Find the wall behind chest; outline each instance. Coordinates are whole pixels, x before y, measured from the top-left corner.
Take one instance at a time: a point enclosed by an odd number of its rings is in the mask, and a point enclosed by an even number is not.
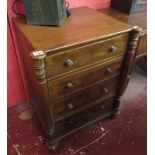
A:
[[[86,6],[96,9],[105,8],[110,6],[110,0],[66,0],[70,3],[70,7],[73,7]]]
[[[8,0],[8,107],[10,107],[21,103],[22,102],[27,102],[26,91],[26,85],[24,85],[24,79],[22,76],[22,68],[20,65],[20,60],[17,55],[16,53],[18,49],[18,44],[16,41],[16,36],[14,33],[13,24],[12,26],[11,18],[16,16],[17,15],[13,13],[12,9],[12,5],[14,0]],[[70,8],[78,7],[83,6],[87,6],[94,9],[106,8],[110,6],[110,0],[65,0],[70,3]],[[24,12],[22,0],[20,1],[18,1],[18,3],[15,8],[19,13],[24,14]]]
[[[26,101],[25,90],[24,92],[23,82],[22,80],[20,71],[19,66],[17,59],[15,50],[14,46],[11,32],[9,24],[9,21],[8,23],[8,27],[7,36],[8,40],[7,49],[8,47],[7,56],[7,94],[8,106],[10,107],[22,102],[24,102]]]

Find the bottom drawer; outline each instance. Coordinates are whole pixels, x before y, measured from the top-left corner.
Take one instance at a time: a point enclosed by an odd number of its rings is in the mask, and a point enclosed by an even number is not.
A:
[[[101,101],[97,104],[90,108],[79,113],[68,118],[67,119],[56,122],[55,123],[55,134],[53,138],[59,140],[72,133],[92,123],[93,123],[98,120],[103,118],[111,113],[114,101],[114,96],[102,101]]]

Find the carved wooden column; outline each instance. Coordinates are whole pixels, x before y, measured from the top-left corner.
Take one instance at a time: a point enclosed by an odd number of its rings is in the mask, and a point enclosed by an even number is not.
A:
[[[40,118],[43,118],[43,120],[41,120],[47,135],[47,137],[51,138],[53,134],[54,124],[52,120],[53,116],[52,118],[51,106],[49,95],[48,88],[48,84],[46,72],[46,65],[45,61],[46,53],[43,51],[33,51],[30,55],[34,63],[35,72],[38,85],[39,92],[38,90],[37,90],[40,94],[39,93],[40,98],[37,104],[40,104],[40,106],[38,106],[43,108],[39,110],[41,111],[40,114],[43,110],[44,111],[43,116]]]
[[[123,95],[126,88],[128,84],[130,77],[134,62],[135,59],[137,46],[139,38],[139,35],[142,30],[142,28],[137,26],[134,26],[131,32],[130,31],[129,42],[127,48],[126,54],[124,60],[123,67],[122,65],[122,70],[120,76],[119,84],[118,85],[118,89],[116,93],[115,103],[114,104],[112,113],[112,117],[113,117],[117,116],[120,112],[119,108],[120,106],[120,102],[122,95]]]

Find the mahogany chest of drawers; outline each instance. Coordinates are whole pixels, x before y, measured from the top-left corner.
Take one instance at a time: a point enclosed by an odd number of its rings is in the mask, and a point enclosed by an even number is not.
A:
[[[66,20],[63,26],[59,27],[43,26],[37,26],[27,25],[24,18],[18,17],[13,19],[15,31],[17,36],[17,40],[19,44],[19,51],[17,54],[23,72],[22,73],[25,83],[24,83],[29,99],[34,105],[47,135],[47,146],[51,149],[55,149],[58,141],[70,134],[93,122],[108,116],[116,116],[119,112],[120,99],[123,94],[129,80],[130,74],[132,67],[138,40],[141,29],[140,27],[132,27],[108,16],[86,7],[72,9],[72,16]]]

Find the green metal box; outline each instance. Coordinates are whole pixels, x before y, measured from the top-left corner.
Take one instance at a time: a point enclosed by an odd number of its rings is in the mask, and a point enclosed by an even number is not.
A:
[[[41,25],[54,25],[58,26],[62,25],[64,21],[67,17],[65,2],[65,0],[24,0],[24,4],[26,15],[27,22],[28,24]]]

